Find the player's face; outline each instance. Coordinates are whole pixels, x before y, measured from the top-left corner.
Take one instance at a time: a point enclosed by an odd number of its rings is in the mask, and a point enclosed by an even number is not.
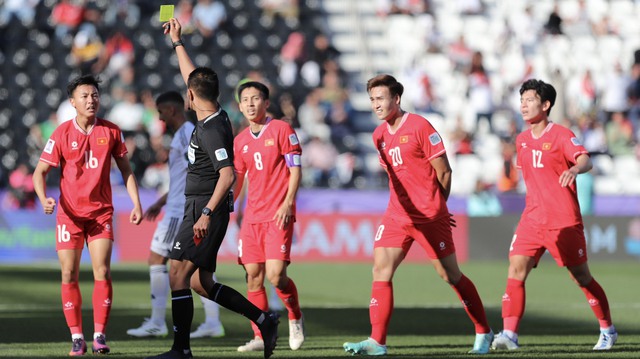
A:
[[[536,123],[545,118],[549,103],[546,101],[542,103],[541,99],[534,90],[527,90],[521,95],[520,104],[520,110],[524,121],[531,123]]]
[[[265,100],[261,92],[257,88],[249,87],[242,91],[240,98],[239,109],[246,119],[254,123],[262,123],[266,116],[267,109],[269,105],[269,100]]]
[[[400,109],[400,100],[399,96],[392,96],[389,91],[388,87],[384,86],[380,86],[378,87],[373,87],[369,92],[371,107],[376,116],[381,120],[387,121],[396,118]]]
[[[71,99],[70,100],[72,105],[76,110],[78,115],[82,117],[95,117],[99,109],[100,102],[99,95],[97,88],[91,85],[79,85],[74,91]]]

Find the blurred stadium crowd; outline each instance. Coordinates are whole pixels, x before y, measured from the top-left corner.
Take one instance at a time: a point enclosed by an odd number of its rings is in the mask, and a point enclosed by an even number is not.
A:
[[[165,0],[0,0],[0,188],[11,191],[9,206],[29,207],[34,205],[30,175],[49,136],[59,123],[73,118],[74,112],[66,100],[66,83],[73,77],[90,71],[103,79],[101,116],[118,124],[125,132],[134,171],[142,187],[162,190],[168,183],[167,158],[169,139],[154,109],[154,97],[165,90],[184,90],[175,55],[157,17],[160,3],[175,4],[175,15],[185,27],[184,40],[196,65],[213,67],[221,77],[221,101],[238,131],[245,125],[232,93],[240,79],[251,78],[267,83],[272,91],[270,112],[276,117],[289,119],[298,132],[303,144],[303,187],[385,189],[387,180],[379,165],[370,135],[377,122],[371,115],[364,86],[368,78],[383,71],[395,75],[405,86],[403,108],[424,114],[443,135],[454,171],[452,195],[470,196],[523,191],[514,162],[514,137],[525,127],[519,115],[519,83],[536,76],[555,85],[559,95],[551,116],[553,121],[572,128],[594,157],[595,170],[581,177],[581,189],[594,194],[640,194],[640,148],[637,144],[640,127],[640,0],[553,0],[531,1],[485,0]],[[116,175],[111,179],[116,185],[122,180]],[[49,175],[51,183],[57,183],[55,175]]]

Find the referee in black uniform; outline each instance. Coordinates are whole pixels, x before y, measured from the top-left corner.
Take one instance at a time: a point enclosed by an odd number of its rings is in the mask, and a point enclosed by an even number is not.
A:
[[[195,68],[180,39],[182,25],[173,17],[164,25],[165,33],[169,33],[178,57],[180,70],[187,85],[187,99],[198,120],[190,141],[188,152],[188,169],[185,192],[186,198],[184,218],[171,250],[170,278],[174,332],[174,342],[170,351],[150,358],[156,359],[193,358],[190,348],[190,332],[193,316],[193,302],[191,289],[229,309],[243,315],[258,325],[264,340],[264,357],[269,359],[276,345],[278,321],[277,315],[262,311],[234,289],[213,281],[212,275],[216,268],[216,257],[228,226],[229,212],[233,210],[233,196],[230,191],[235,180],[233,161],[233,137],[232,128],[226,112],[218,105],[219,85],[217,74],[213,70],[203,67]]]

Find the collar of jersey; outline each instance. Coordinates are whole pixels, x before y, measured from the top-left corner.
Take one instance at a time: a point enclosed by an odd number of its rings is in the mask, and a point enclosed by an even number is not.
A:
[[[217,112],[211,114],[208,116],[203,120],[203,124],[207,122],[213,118],[217,116],[221,113],[222,109],[222,107],[219,107],[218,111],[215,111]]]

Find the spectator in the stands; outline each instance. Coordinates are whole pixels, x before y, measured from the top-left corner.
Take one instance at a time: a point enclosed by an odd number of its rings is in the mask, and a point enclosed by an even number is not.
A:
[[[221,1],[213,0],[198,0],[192,11],[193,16],[192,17],[193,22],[200,33],[203,37],[208,38],[212,37],[225,20],[227,15],[225,6]]]

